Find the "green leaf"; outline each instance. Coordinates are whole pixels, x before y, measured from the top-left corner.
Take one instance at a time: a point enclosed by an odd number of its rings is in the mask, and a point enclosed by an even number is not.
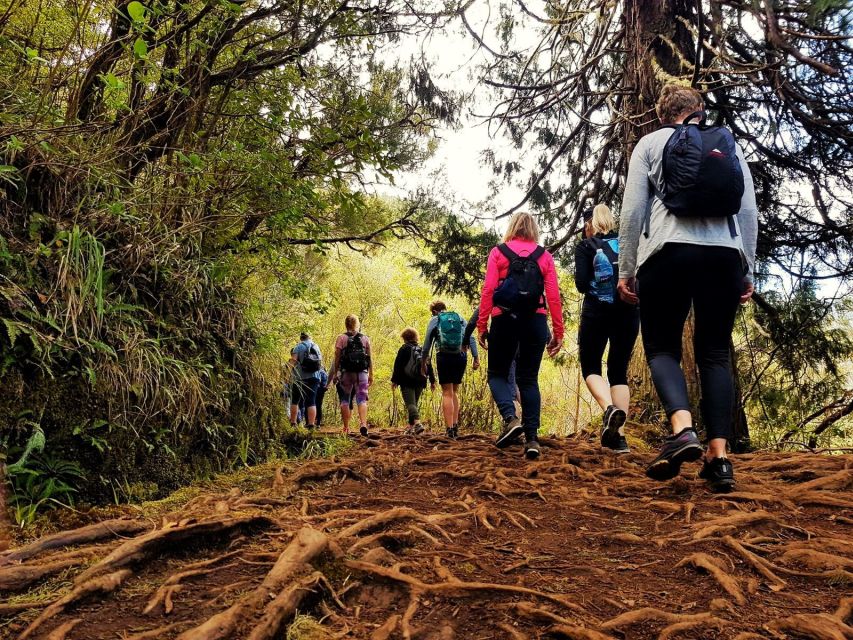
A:
[[[134,0],[128,4],[127,11],[130,18],[135,22],[142,22],[145,18],[146,11],[146,7],[140,2]]]
[[[148,46],[146,42],[139,36],[135,41],[133,47],[134,52],[135,56],[139,59],[146,59],[148,52]]]

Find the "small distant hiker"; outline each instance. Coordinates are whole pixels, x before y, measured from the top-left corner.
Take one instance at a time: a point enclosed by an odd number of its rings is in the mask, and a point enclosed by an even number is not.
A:
[[[575,249],[575,283],[578,291],[584,294],[578,337],[579,355],[582,375],[592,395],[604,411],[601,445],[618,453],[627,453],[629,449],[624,433],[630,397],[627,375],[628,367],[639,329],[640,318],[637,306],[624,303],[617,294],[619,242],[614,230],[616,223],[608,206],[599,204],[583,212],[584,225],[583,239]],[[609,342],[606,382],[602,376],[602,359]]]
[[[316,405],[317,392],[321,379],[320,372],[322,368],[322,355],[319,348],[311,339],[308,333],[303,332],[300,336],[300,341],[292,350],[289,364],[291,371],[291,391],[290,422],[292,426],[297,426],[301,406],[304,410],[304,415],[307,429],[315,429],[317,412]]]
[[[317,390],[316,401],[317,412],[316,415],[316,425],[318,428],[322,426],[323,422],[323,403],[328,385],[329,380],[327,372],[323,366],[319,373],[319,378],[320,382]]]
[[[667,438],[659,455],[645,471],[655,480],[667,480],[679,474],[681,464],[703,457],[703,448],[695,431],[681,359],[683,327],[692,305],[695,320],[694,351],[700,377],[701,397],[700,409],[709,443],[699,475],[714,492],[729,492],[734,486],[733,465],[726,455],[727,441],[731,438],[735,401],[729,349],[737,308],[751,298],[758,226],[755,195],[750,171],[740,147],[726,128],[706,125],[702,95],[692,88],[672,84],[665,86],[656,106],[662,128],[639,139],[630,161],[620,220],[619,293],[626,302],[640,305],[643,343],[652,378],[674,432]]]
[[[496,441],[496,446],[504,448],[516,442],[521,434],[525,435],[525,456],[532,461],[540,457],[538,430],[540,426],[541,399],[538,376],[545,347],[552,358],[562,349],[564,329],[557,273],[552,255],[539,244],[539,228],[531,213],[521,212],[514,215],[504,236],[504,242],[490,251],[482,290],[477,330],[481,346],[489,350],[488,381],[494,399],[504,422],[502,430]],[[516,359],[516,383],[520,392],[523,421],[517,416],[513,401],[514,387],[510,381],[510,369]],[[549,313],[554,332],[550,339],[547,321]]]
[[[346,332],[338,336],[335,345],[335,359],[329,374],[329,386],[338,383],[337,387],[344,433],[348,433],[352,411],[351,396],[354,391],[359,421],[359,430],[362,436],[368,436],[367,416],[368,402],[368,390],[373,381],[373,366],[369,337],[359,332],[360,322],[356,315],[348,315],[345,320]]]
[[[430,304],[431,318],[427,327],[423,346],[422,375],[426,377],[427,365],[431,359],[432,346],[436,345],[436,365],[438,380],[442,390],[442,409],[446,430],[446,436],[450,438],[458,438],[459,403],[458,390],[463,378],[467,365],[467,349],[463,349],[463,342],[466,324],[464,320],[457,312],[448,310],[445,302],[437,300]],[[480,364],[477,345],[472,335],[468,344],[473,358],[472,369],[477,370]]]
[[[419,406],[419,401],[428,381],[434,391],[436,384],[432,364],[427,362],[426,376],[422,374],[423,364],[423,351],[419,341],[419,336],[416,329],[410,327],[401,332],[402,345],[398,351],[395,361],[391,380],[393,389],[399,388],[408,412],[408,427],[405,433],[417,435],[423,432],[424,428],[420,421]]]

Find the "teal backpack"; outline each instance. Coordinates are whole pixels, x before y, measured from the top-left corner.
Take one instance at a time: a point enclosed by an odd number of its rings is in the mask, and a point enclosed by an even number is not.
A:
[[[442,352],[459,353],[461,350],[464,332],[464,322],[460,315],[454,311],[445,311],[438,314],[438,336],[439,350]]]

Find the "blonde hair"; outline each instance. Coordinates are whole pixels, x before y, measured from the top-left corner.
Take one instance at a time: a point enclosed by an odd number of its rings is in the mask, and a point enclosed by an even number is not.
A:
[[[704,109],[704,102],[701,93],[695,89],[677,84],[668,84],[663,87],[656,105],[656,112],[661,123],[666,124],[674,122],[679,116]]]
[[[616,222],[610,209],[607,205],[600,203],[594,207],[592,218],[585,223],[587,231],[587,235],[606,234],[613,230],[616,226]]]
[[[402,332],[400,338],[405,342],[419,342],[419,335],[417,329],[410,327],[406,327]]]
[[[430,312],[434,314],[439,313],[446,310],[447,306],[445,302],[441,300],[434,300],[429,306]]]
[[[531,240],[537,243],[539,242],[539,228],[535,219],[530,213],[524,212],[519,212],[514,215],[503,238],[503,243],[517,238]]]
[[[345,326],[348,331],[357,331],[360,323],[358,316],[353,314],[349,314],[345,319]]]

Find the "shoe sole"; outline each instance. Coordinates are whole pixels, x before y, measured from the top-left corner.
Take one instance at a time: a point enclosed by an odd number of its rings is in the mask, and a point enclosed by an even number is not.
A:
[[[674,478],[679,475],[681,465],[686,462],[692,462],[698,460],[704,453],[701,445],[694,443],[688,443],[677,450],[667,459],[663,459],[653,462],[646,470],[647,477],[659,481],[665,481]]]
[[[523,426],[519,424],[508,430],[506,433],[499,436],[495,443],[496,447],[502,449],[511,445],[520,436],[523,431]]]
[[[535,460],[539,458],[540,456],[540,452],[538,451],[533,451],[527,450],[529,451],[525,451],[525,458],[528,460]]]

